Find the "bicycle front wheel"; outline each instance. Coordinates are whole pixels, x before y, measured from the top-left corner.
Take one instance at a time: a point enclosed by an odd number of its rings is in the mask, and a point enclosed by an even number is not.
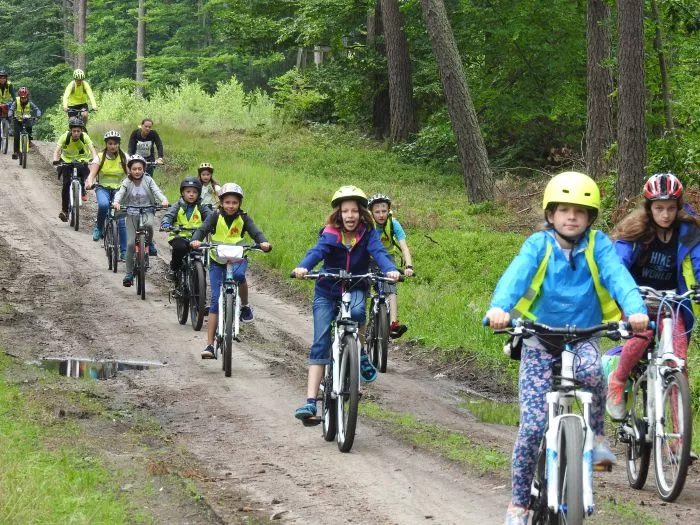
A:
[[[137,265],[138,267],[136,272],[137,286],[137,295],[140,295],[142,300],[145,300],[145,286],[146,258],[146,249],[145,235],[140,234],[137,243]]]
[[[359,351],[355,337],[351,334],[345,334],[341,342],[342,348],[340,367],[340,382],[337,400],[337,444],[340,452],[349,452],[354,442],[359,402]]]
[[[626,450],[626,467],[628,480],[630,487],[639,490],[643,488],[647,479],[651,454],[651,443],[647,440],[649,430],[648,425],[644,418],[646,410],[647,394],[647,384],[646,377],[635,382],[632,393],[633,397],[630,409],[629,426],[633,430],[630,435],[624,436],[628,439]]]
[[[186,264],[183,264],[181,269],[178,275],[178,279],[176,285],[176,290],[177,294],[176,301],[176,310],[178,322],[182,325],[186,324],[189,313],[189,292],[188,288],[189,272]]]
[[[3,154],[7,154],[9,141],[9,123],[7,119],[3,118],[1,123],[2,129],[1,128],[2,138],[2,143],[1,145]]]
[[[234,325],[235,305],[234,294],[230,293],[226,293],[225,297],[224,318],[224,329],[223,366],[225,377],[231,377],[232,369],[232,346]]]
[[[379,304],[376,322],[376,349],[378,356],[378,368],[381,373],[385,373],[387,368],[387,364],[389,340],[389,316],[386,303]]]
[[[657,490],[662,500],[672,502],[679,496],[684,486],[690,459],[691,431],[690,404],[687,378],[680,372],[671,372],[663,379],[664,383],[662,398],[663,413],[656,416],[657,420],[661,419],[662,433],[654,433],[654,459]]]
[[[335,400],[332,399],[333,381],[333,361],[326,366],[325,376],[322,382],[323,391],[322,402],[322,418],[323,424],[322,429],[322,433],[324,440],[329,442],[335,439],[337,431],[337,409]]]
[[[558,465],[559,481],[558,492],[560,500],[558,507],[559,511],[559,524],[582,524],[584,516],[583,501],[583,430],[578,418],[566,417],[561,420],[559,432],[559,457]]]
[[[116,221],[109,221],[106,229],[111,230],[111,259],[112,269],[114,273],[117,273],[117,269],[120,256],[120,241],[119,234],[118,225]]]
[[[28,135],[24,134],[26,135],[22,135],[21,139],[22,143],[21,152],[22,150],[21,159],[21,165],[23,169],[26,169],[27,164],[28,148]]]
[[[201,329],[206,312],[207,307],[206,302],[206,280],[203,266],[200,260],[196,260],[193,265],[189,274],[189,291],[190,319],[192,327],[196,332]]]
[[[112,238],[111,222],[107,221],[105,224],[103,234],[103,245],[107,259],[108,265],[108,270],[113,270],[112,247],[113,243]]]
[[[71,224],[76,232],[79,230],[79,212],[80,206],[81,192],[80,185],[78,181],[73,181],[71,184],[71,197],[72,201],[71,206]]]

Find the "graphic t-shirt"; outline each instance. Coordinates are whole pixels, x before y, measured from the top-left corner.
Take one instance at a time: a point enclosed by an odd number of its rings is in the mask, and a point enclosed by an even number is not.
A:
[[[657,237],[650,245],[648,258],[646,262],[643,266],[633,265],[630,270],[637,284],[640,285],[649,286],[658,290],[665,290],[676,289],[678,280],[677,273],[678,231],[675,229],[669,242],[663,242]]]

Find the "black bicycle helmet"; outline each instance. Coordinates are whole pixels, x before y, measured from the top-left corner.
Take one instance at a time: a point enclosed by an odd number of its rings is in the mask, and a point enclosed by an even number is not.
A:
[[[180,186],[180,195],[182,192],[185,188],[195,188],[201,195],[202,186],[201,182],[195,178],[188,177],[182,180]]]
[[[82,129],[84,126],[83,120],[77,117],[71,117],[69,120],[69,124],[68,126],[69,130],[75,128],[75,127],[79,127]]]

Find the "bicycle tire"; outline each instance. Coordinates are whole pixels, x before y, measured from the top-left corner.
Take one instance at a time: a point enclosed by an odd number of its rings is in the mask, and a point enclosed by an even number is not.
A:
[[[559,524],[578,525],[583,523],[584,514],[583,501],[583,431],[579,419],[574,417],[564,417],[561,421],[559,431],[559,459],[557,468],[559,472],[559,484],[558,491],[560,499],[558,520]],[[565,515],[561,514],[564,508]]]
[[[643,488],[647,480],[651,455],[651,443],[647,441],[648,431],[648,425],[644,418],[646,414],[647,390],[647,381],[645,377],[634,383],[633,398],[630,409],[629,426],[638,431],[639,439],[633,434],[625,436],[628,440],[626,447],[626,467],[629,487],[639,490]]]
[[[547,500],[546,454],[546,445],[543,438],[540,448],[535,474],[532,485],[530,503],[529,507],[532,512],[532,525],[547,525],[557,522],[557,516],[549,510]]]
[[[24,134],[21,138],[23,146],[23,153],[21,156],[21,165],[23,169],[26,169],[27,164],[28,148],[28,135]]]
[[[72,225],[75,231],[79,231],[80,209],[80,204],[81,194],[80,183],[74,180],[71,184],[71,190],[73,203],[71,208],[73,215],[73,221]]]
[[[378,370],[382,373],[386,373],[387,366],[389,339],[389,316],[386,303],[380,303],[378,308],[376,328],[376,349],[378,356]]]
[[[344,334],[341,342],[342,348],[341,357],[340,380],[337,401],[337,441],[338,449],[342,452],[349,452],[354,442],[358,411],[359,399],[359,357],[358,344],[353,334]]]
[[[204,269],[201,261],[195,260],[189,273],[190,284],[189,285],[190,309],[190,319],[193,330],[200,331],[203,323],[207,308],[206,299],[206,279]]]
[[[379,356],[377,350],[376,325],[376,316],[374,315],[375,305],[374,298],[370,302],[369,314],[370,313],[367,325],[365,339],[366,350],[375,368],[378,367],[379,361]]]
[[[116,220],[109,220],[107,229],[111,229],[111,247],[112,269],[113,273],[117,273],[118,264],[120,257],[120,242],[118,225]]]
[[[188,283],[189,277],[189,272],[186,264],[183,264],[178,276],[179,278],[176,286],[179,288],[177,297],[176,298],[176,311],[178,322],[182,325],[186,324],[189,316],[189,304],[190,300]]]
[[[325,375],[323,379],[322,414],[322,435],[325,441],[330,442],[336,438],[337,430],[337,406],[335,400],[332,399],[333,381],[333,360],[326,366]]]
[[[7,154],[9,142],[9,123],[7,119],[3,117],[2,122],[2,127],[1,131],[2,135],[2,150],[3,154]]]
[[[145,300],[146,295],[145,292],[145,284],[146,262],[146,248],[147,250],[145,235],[141,234],[138,241],[139,246],[138,257],[138,269],[136,277],[138,282],[137,287],[137,293],[140,294],[142,300]]]
[[[232,350],[233,334],[234,314],[235,310],[234,301],[234,294],[227,293],[225,297],[224,320],[224,338],[223,363],[224,373],[225,377],[231,377],[232,369]]]
[[[112,270],[113,265],[112,252],[112,237],[111,222],[106,220],[103,233],[103,245],[107,259],[108,265],[108,270]]]
[[[664,413],[661,415],[664,431],[663,435],[654,434],[654,459],[657,490],[662,500],[669,502],[675,501],[682,491],[685,483],[690,459],[690,448],[692,437],[691,419],[690,415],[691,411],[687,378],[681,372],[672,371],[665,377],[662,397]],[[677,438],[668,439],[668,434],[677,435]],[[668,476],[664,467],[670,468]]]

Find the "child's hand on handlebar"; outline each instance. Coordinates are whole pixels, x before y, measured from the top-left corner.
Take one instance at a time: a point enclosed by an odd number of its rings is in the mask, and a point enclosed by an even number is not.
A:
[[[193,249],[199,249],[200,245],[202,244],[201,241],[195,240],[194,240],[190,242],[190,247]]]
[[[390,271],[385,274],[387,278],[394,280],[392,281],[397,281],[399,280],[401,276],[400,272],[396,271]]]
[[[268,252],[271,251],[272,247],[270,243],[268,242],[264,242],[259,244],[260,249],[264,252]]]
[[[489,320],[489,325],[492,329],[497,330],[503,329],[509,326],[511,318],[510,314],[506,312],[499,308],[491,308],[486,314],[486,316]]]
[[[116,202],[111,206],[117,211],[120,211],[120,204]]]
[[[299,267],[298,267],[294,269],[292,273],[294,274],[297,279],[304,279],[309,270],[305,268]]]
[[[628,322],[630,323],[633,332],[641,332],[646,330],[648,326],[649,322],[649,317],[645,314],[633,314],[628,317]]]
[[[164,200],[161,204],[161,205],[163,208],[167,208],[169,206],[169,202],[166,200]]]

